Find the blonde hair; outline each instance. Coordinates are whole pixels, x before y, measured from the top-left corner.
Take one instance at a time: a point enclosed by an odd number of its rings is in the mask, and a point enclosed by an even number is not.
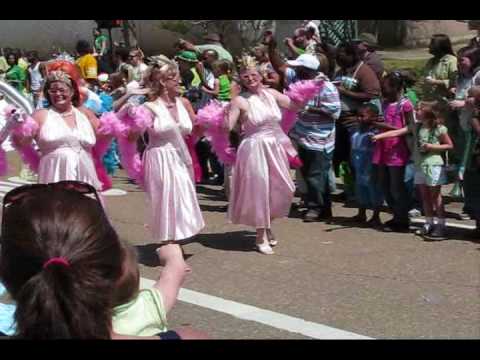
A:
[[[143,81],[145,86],[151,89],[151,91],[148,95],[152,98],[156,99],[164,89],[162,82],[170,78],[175,77],[179,75],[179,70],[178,66],[175,61],[169,59],[165,56],[161,55],[150,58],[151,63],[144,76]],[[156,81],[152,78],[155,73],[160,73],[160,79],[156,80]]]

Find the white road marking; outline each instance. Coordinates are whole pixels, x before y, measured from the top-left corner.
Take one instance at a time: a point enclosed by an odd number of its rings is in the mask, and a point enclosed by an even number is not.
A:
[[[372,339],[372,338],[321,324],[308,321],[298,318],[248,305],[187,289],[181,288],[178,297],[180,301],[228,314],[240,319],[258,322],[275,328],[294,333],[298,333],[316,339]],[[148,288],[153,286],[154,281],[142,277],[140,284],[141,288]]]

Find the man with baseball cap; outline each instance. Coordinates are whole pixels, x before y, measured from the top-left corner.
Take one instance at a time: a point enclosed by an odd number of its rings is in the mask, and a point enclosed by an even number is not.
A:
[[[299,113],[296,124],[289,134],[292,140],[297,144],[299,156],[304,164],[297,174],[297,180],[304,204],[307,209],[304,215],[304,221],[309,222],[323,220],[329,220],[332,216],[332,208],[330,194],[330,181],[332,170],[333,151],[335,146],[335,121],[340,116],[341,105],[338,91],[334,84],[319,70],[320,64],[316,56],[309,54],[302,54],[294,60],[284,63],[276,50],[276,46],[272,33],[265,33],[264,44],[268,46],[269,57],[274,68],[283,78],[286,86],[300,80],[319,79],[324,81],[319,94],[307,104],[303,111]]]
[[[384,64],[382,60],[376,51],[378,44],[374,35],[369,33],[363,33],[358,36],[358,38],[353,40],[354,45],[355,43],[357,53],[360,58],[365,64],[369,65],[371,69],[375,72],[379,80],[383,77],[384,71]]]

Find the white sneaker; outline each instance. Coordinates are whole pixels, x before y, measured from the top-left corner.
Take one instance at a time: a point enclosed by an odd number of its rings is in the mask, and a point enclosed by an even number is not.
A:
[[[410,218],[414,218],[422,216],[421,215],[421,211],[417,209],[413,209],[409,211],[409,214],[408,212]]]

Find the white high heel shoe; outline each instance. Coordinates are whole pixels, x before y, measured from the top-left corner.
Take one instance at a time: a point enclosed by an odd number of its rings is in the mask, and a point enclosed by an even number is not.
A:
[[[256,244],[256,249],[261,253],[267,255],[272,255],[275,253],[269,244],[270,243],[263,243],[261,244]]]

